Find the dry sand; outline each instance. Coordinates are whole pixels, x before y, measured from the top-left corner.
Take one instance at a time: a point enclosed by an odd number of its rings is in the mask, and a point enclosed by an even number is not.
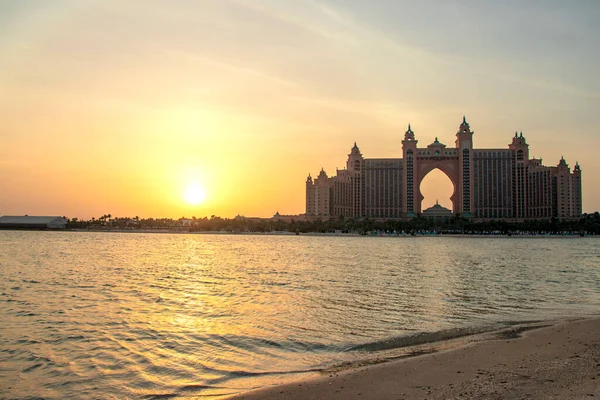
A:
[[[477,341],[461,348],[329,374],[317,378],[284,385],[265,388],[237,396],[233,399],[392,399],[585,399],[600,398],[600,319],[590,319],[562,323],[548,327],[523,332],[513,329],[494,334],[490,340]]]

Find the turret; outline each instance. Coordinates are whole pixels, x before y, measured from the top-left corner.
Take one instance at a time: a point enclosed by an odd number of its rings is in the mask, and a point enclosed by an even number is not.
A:
[[[515,134],[515,136],[513,137],[511,145],[525,145],[527,146],[526,138],[524,137],[522,132],[520,132],[520,133],[516,131]]]
[[[529,161],[529,150],[527,142],[525,137],[522,132],[518,132],[516,131],[511,143],[508,147],[515,152],[518,161]]]
[[[416,183],[417,179],[416,170],[417,145],[418,141],[415,139],[415,135],[411,128],[411,125],[409,124],[402,143],[404,168],[403,169],[403,182],[406,182],[405,190],[403,190],[403,213],[407,216],[414,216],[417,211],[417,204],[418,200],[417,196],[418,188],[416,188]]]
[[[471,192],[472,173],[473,145],[473,136],[474,132],[471,129],[469,124],[463,115],[463,119],[456,134],[456,139],[455,143],[458,151],[459,165],[459,174],[461,181],[461,186],[458,191],[459,203],[458,211],[467,217],[471,216],[472,193]]]
[[[407,150],[412,150],[413,154],[416,151],[418,140],[415,139],[415,135],[411,128],[411,124],[408,124],[408,128],[406,132],[405,133],[404,140],[402,141],[403,147],[403,155],[405,159],[407,155]]]
[[[466,120],[466,116],[463,116],[463,119],[456,134],[456,140],[455,142],[457,149],[461,150],[464,149],[469,149],[469,150],[473,148],[473,136],[474,132],[471,129],[469,124]]]
[[[463,115],[463,119],[461,124],[459,128],[459,133],[467,133],[471,132],[469,123],[466,121],[466,117],[467,116]]]
[[[561,156],[561,158],[558,165],[556,166],[560,169],[564,169],[568,170],[569,168],[568,163],[567,165],[565,158],[564,160],[564,156]]]
[[[415,140],[414,132],[412,131],[410,123],[408,125],[408,129],[405,133],[404,140]]]
[[[306,184],[313,184],[313,181],[311,176],[309,172],[308,178],[307,176]]]
[[[582,214],[582,183],[581,181],[582,173],[579,165],[577,161],[574,167],[572,175],[573,191],[573,217],[580,217]]]
[[[348,156],[347,164],[346,169],[349,171],[360,172],[363,160],[363,157],[355,141],[353,146]]]
[[[328,177],[325,171],[324,170],[323,166],[319,174],[317,179],[322,180],[326,180]]]

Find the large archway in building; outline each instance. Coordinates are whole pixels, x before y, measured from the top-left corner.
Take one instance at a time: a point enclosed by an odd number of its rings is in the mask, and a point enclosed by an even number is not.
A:
[[[439,170],[445,174],[449,178],[452,183],[453,191],[450,200],[452,204],[452,210],[455,214],[459,208],[459,177],[458,158],[439,158],[426,157],[424,158],[417,158],[417,179],[416,186],[418,189],[417,196],[416,213],[422,213],[422,203],[424,199],[424,196],[421,191],[421,184],[427,175],[434,170]]]
[[[433,168],[421,181],[421,185],[419,189],[420,194],[424,197],[421,203],[421,210],[423,211],[437,204],[451,210],[455,213],[451,198],[455,191],[455,185],[447,175],[438,168]]]

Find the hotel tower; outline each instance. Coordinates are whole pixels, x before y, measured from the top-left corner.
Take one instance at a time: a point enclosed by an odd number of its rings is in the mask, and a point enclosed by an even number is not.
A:
[[[464,116],[457,132],[454,147],[447,147],[436,139],[426,147],[418,147],[418,141],[409,124],[402,143],[402,158],[364,158],[356,144],[352,148],[348,157],[345,169],[337,170],[335,176],[328,177],[323,168],[314,180],[309,174],[306,183],[306,216],[327,219],[343,216],[347,218],[361,218],[366,217],[380,219],[409,218],[420,214],[423,197],[420,191],[420,184],[430,171],[438,168],[449,177],[454,189],[451,198],[454,213],[477,219],[548,219],[555,217],[561,219],[577,218],[582,215],[581,170],[576,162],[572,172],[563,157],[556,166],[544,166],[541,159],[529,158],[529,147],[522,133],[516,133],[506,149],[475,149],[473,145],[474,134]]]

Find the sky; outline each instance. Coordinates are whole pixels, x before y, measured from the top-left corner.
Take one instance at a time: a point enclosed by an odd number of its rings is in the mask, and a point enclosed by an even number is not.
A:
[[[294,214],[305,212],[305,179],[324,168],[330,176],[343,167],[355,140],[365,158],[401,157],[404,132],[410,122],[421,147],[436,139],[452,147],[463,114],[472,125],[475,148],[505,148],[517,129],[527,138],[531,156],[541,157],[545,165],[556,165],[563,155],[571,168],[578,161],[583,171],[583,212],[600,210],[599,114],[600,110],[600,3],[596,0],[479,1],[327,0],[127,0],[0,0],[0,215],[62,215],[87,219],[110,213],[114,217],[271,216],[276,212]],[[438,201],[449,208],[453,185],[438,170],[425,178],[422,187],[424,208]],[[206,200],[193,206],[183,196],[191,184],[204,188]]]

